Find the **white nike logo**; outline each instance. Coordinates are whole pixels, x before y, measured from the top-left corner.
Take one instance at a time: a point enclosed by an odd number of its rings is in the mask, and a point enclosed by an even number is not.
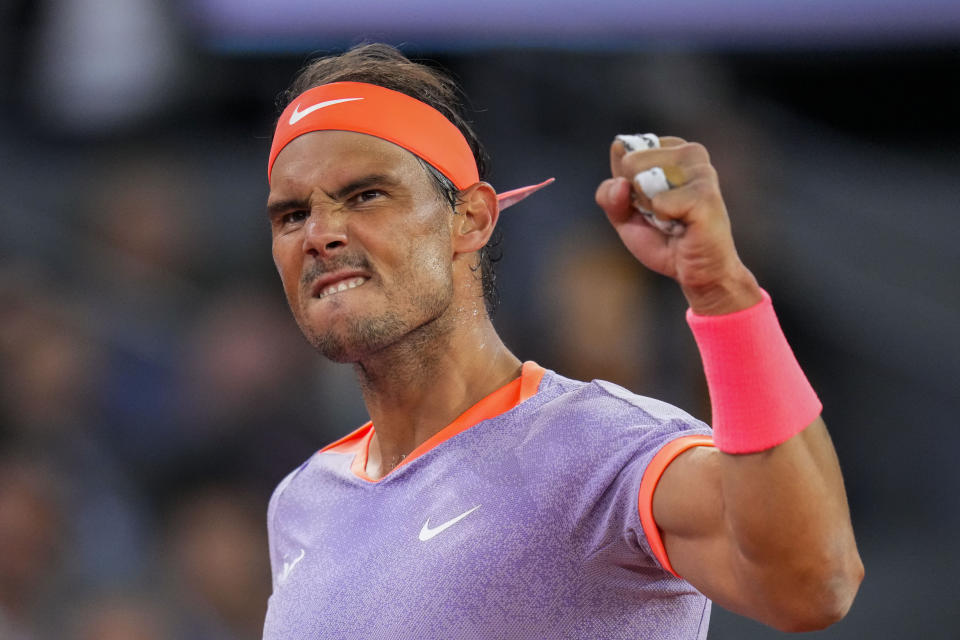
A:
[[[348,98],[329,100],[315,104],[299,112],[299,104],[296,105],[294,111],[291,115],[289,120],[289,124],[292,125],[307,115],[317,110],[333,105],[346,102],[361,100],[364,99],[361,97],[357,97],[353,98]]]
[[[284,563],[282,570],[278,576],[277,579],[278,584],[282,584],[286,581],[293,569],[305,556],[305,549],[301,549],[299,556],[292,560]]]
[[[476,505],[476,506],[448,521],[434,528],[430,528],[429,523],[429,517],[419,533],[419,541],[428,541],[466,517],[482,505]]]

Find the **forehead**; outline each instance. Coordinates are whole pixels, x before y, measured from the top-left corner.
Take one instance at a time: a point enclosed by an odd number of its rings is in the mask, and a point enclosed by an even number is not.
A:
[[[276,158],[270,181],[271,193],[320,186],[335,188],[343,183],[371,174],[390,176],[399,182],[413,185],[426,179],[426,174],[417,158],[410,152],[388,141],[365,134],[345,131],[315,131],[300,136],[289,143]]]

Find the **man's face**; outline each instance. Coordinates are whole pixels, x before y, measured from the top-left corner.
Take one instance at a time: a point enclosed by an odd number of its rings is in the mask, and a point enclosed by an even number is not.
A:
[[[268,207],[273,239],[273,254],[292,313],[308,340],[327,357],[338,362],[355,362],[413,334],[425,340],[444,329],[442,319],[453,298],[451,225],[452,215],[449,205],[442,201],[422,165],[410,152],[380,139],[352,132],[322,131],[308,133],[293,140],[278,156],[273,167]]]

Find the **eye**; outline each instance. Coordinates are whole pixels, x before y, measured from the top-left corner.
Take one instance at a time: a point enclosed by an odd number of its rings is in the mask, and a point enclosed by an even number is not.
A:
[[[306,210],[297,210],[281,215],[280,220],[281,224],[285,225],[290,224],[294,224],[305,221],[309,214]]]
[[[382,191],[373,189],[360,192],[354,196],[354,200],[358,203],[362,204],[363,203],[369,202],[385,195]]]

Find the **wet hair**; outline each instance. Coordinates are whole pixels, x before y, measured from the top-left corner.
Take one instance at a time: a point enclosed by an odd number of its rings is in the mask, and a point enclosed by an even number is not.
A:
[[[286,91],[282,94],[278,108],[279,113],[298,96],[309,89],[329,83],[345,81],[369,83],[406,94],[435,108],[460,130],[469,145],[477,165],[480,180],[486,180],[489,162],[484,148],[463,114],[462,93],[452,78],[439,69],[410,60],[394,47],[383,44],[363,44],[354,47],[342,54],[324,57],[309,62],[298,74]],[[492,317],[499,301],[494,265],[502,256],[500,249],[502,237],[498,228],[485,246],[479,252],[479,260],[474,270],[479,270],[485,306],[488,314]],[[442,200],[448,203],[454,211],[459,201],[459,191],[452,182],[437,169],[418,158]]]

